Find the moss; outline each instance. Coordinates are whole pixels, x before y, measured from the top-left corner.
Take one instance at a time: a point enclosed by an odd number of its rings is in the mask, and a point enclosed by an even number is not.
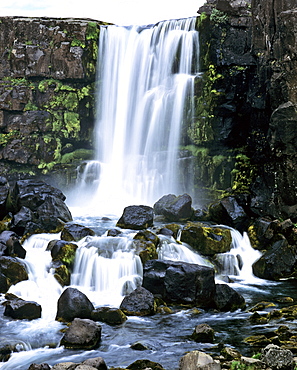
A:
[[[34,111],[38,110],[38,107],[34,104],[32,102],[28,102],[25,107],[24,110],[25,111]]]
[[[79,149],[69,153],[67,153],[62,156],[60,161],[62,164],[66,164],[71,163],[77,161],[88,160],[92,158],[94,154],[93,150],[85,149]]]
[[[20,134],[17,130],[13,130],[8,133],[0,133],[0,144],[1,146],[5,146],[9,143],[14,139],[19,137],[20,135]]]
[[[250,158],[243,154],[239,154],[236,156],[236,160],[234,168],[231,172],[232,178],[232,191],[235,192],[242,193],[246,192],[250,193],[250,187],[253,182],[254,178],[256,174],[256,167],[250,163]]]
[[[211,11],[210,19],[213,23],[218,24],[220,25],[228,22],[229,18],[227,14],[215,8]]]
[[[86,34],[86,40],[92,40],[97,41],[99,37],[99,27],[97,23],[95,22],[88,22]]]
[[[64,123],[65,121],[66,130],[63,130],[65,138],[66,137],[78,137],[78,135],[80,131],[80,120],[79,115],[78,113],[70,112],[65,112],[64,115]]]
[[[78,47],[85,48],[86,46],[84,42],[80,40],[78,40],[75,36],[71,42],[71,47]]]

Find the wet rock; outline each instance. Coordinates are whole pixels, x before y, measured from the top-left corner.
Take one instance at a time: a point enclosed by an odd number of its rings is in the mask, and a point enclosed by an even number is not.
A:
[[[240,352],[233,348],[229,347],[224,347],[221,351],[221,355],[227,360],[229,361],[236,360],[240,359],[242,356]]]
[[[198,223],[192,222],[188,222],[182,231],[181,236],[181,241],[188,244],[197,251],[201,254],[206,255],[213,255],[219,253],[224,253],[230,250],[232,241],[231,233],[229,229],[216,227],[206,227]]]
[[[66,265],[65,265],[62,264],[57,267],[54,267],[54,276],[58,282],[62,287],[70,285],[71,278],[71,274],[69,270]]]
[[[94,310],[94,306],[87,297],[87,296],[78,290],[79,289],[69,287],[62,293],[58,300],[58,307],[56,316],[56,320],[69,322],[76,318],[80,318],[84,319],[87,318],[91,318],[92,311]]]
[[[78,224],[71,223],[64,225],[63,229],[61,233],[61,240],[70,241],[78,241],[87,236],[95,236],[95,232],[91,229],[85,226],[80,225]]]
[[[9,185],[7,179],[1,176],[0,177],[0,220],[2,220],[8,213],[7,205],[7,201],[9,196]]]
[[[4,254],[7,256],[23,258],[24,259],[26,255],[26,251],[22,246],[19,239],[18,235],[12,231],[3,231],[0,235],[0,243],[1,243],[6,245],[6,249]]]
[[[9,283],[9,279],[3,274],[0,272],[0,293],[6,293],[8,290],[11,284]]]
[[[52,368],[47,364],[45,363],[39,364],[34,363],[30,365],[28,369],[29,370],[49,370]]]
[[[10,284],[14,285],[21,281],[26,280],[28,280],[28,273],[26,269],[25,265],[15,258],[2,256],[1,258],[0,256],[0,272],[9,279]]]
[[[4,315],[7,316],[11,317],[15,319],[24,319],[31,320],[36,319],[41,317],[41,312],[42,310],[41,305],[35,302],[30,301],[26,301],[18,297],[11,295],[7,296],[9,297],[7,301],[4,302],[5,309],[4,311]]]
[[[121,302],[120,309],[127,315],[131,315],[142,316],[153,315],[156,311],[156,305],[154,299],[154,295],[149,291],[143,287],[139,287],[133,291],[123,299],[122,304]]]
[[[131,349],[141,351],[148,350],[152,350],[152,346],[148,343],[144,341],[138,341],[130,345]]]
[[[214,298],[215,305],[218,310],[223,311],[234,311],[238,309],[244,309],[246,305],[243,296],[226,284],[216,284],[216,290]]]
[[[125,208],[122,215],[115,226],[126,229],[141,230],[153,226],[153,222],[154,214],[152,207],[142,205],[138,206],[134,205],[135,206],[129,206]]]
[[[165,370],[160,364],[149,360],[137,360],[131,364],[127,367],[127,369],[132,370],[149,370],[147,369],[156,370]]]
[[[166,260],[150,260],[144,265],[143,282],[143,286],[154,294],[156,295],[160,295],[164,301],[190,305],[197,305],[201,307],[209,307],[213,305],[213,299],[215,292],[214,271],[212,268],[189,263]]]
[[[65,333],[61,340],[60,344],[65,346],[65,348],[74,349],[88,349],[88,350],[96,348],[99,346],[101,338],[101,326],[92,320],[86,319],[75,318]]]
[[[59,261],[63,264],[67,266],[68,268],[72,268],[74,263],[75,258],[75,254],[78,247],[76,244],[67,242],[63,240],[55,240],[50,242],[46,250],[50,250],[53,261]]]
[[[19,211],[15,214],[13,215],[11,225],[11,229],[15,231],[18,235],[23,235],[25,232],[31,234],[30,230],[28,228],[28,224],[30,224],[34,218],[34,215],[32,211],[28,207],[22,206]]]
[[[203,323],[196,326],[193,333],[192,334],[191,338],[195,341],[201,343],[213,343],[214,341],[214,335],[215,333],[213,329],[207,324]]]
[[[260,278],[271,280],[278,280],[282,278],[287,278],[294,275],[297,256],[296,252],[297,250],[296,246],[290,246],[285,238],[283,238],[275,242],[269,250],[265,253],[254,263],[252,267],[254,275]]]
[[[209,355],[203,352],[199,351],[191,351],[182,357],[179,363],[179,370],[198,370],[196,369],[203,370],[219,370],[221,369],[220,362],[216,360],[215,360]]]
[[[91,358],[86,360],[82,362],[82,365],[90,366],[98,370],[106,370],[108,369],[106,364],[103,358],[101,357],[94,357],[96,358]]]
[[[154,210],[155,214],[162,215],[169,221],[179,221],[186,220],[191,218],[193,212],[192,207],[192,198],[187,194],[177,196],[170,194],[164,196],[160,199],[154,204]]]
[[[106,323],[110,325],[119,325],[125,322],[127,319],[126,315],[124,314],[122,310],[115,308],[104,307],[100,307],[93,310],[91,315],[91,319],[95,321],[101,321]]]
[[[283,349],[273,344],[270,344],[263,349],[262,352],[261,360],[269,367],[274,370],[282,370],[293,369],[294,367],[294,360],[293,355],[291,351],[286,349]]]
[[[133,243],[136,253],[140,258],[143,265],[149,260],[156,259],[158,258],[158,253],[155,244],[149,241],[141,240],[134,240]]]

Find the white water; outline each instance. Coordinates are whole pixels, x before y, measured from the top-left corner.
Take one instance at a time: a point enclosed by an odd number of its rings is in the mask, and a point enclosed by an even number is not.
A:
[[[151,205],[164,195],[169,193],[180,194],[189,190],[187,186],[191,186],[191,181],[180,175],[178,152],[182,127],[192,121],[194,113],[193,109],[194,79],[198,72],[199,48],[198,33],[195,29],[196,17],[187,19],[166,21],[152,27],[142,28],[135,26],[130,28],[114,26],[102,27],[100,31],[99,50],[98,77],[98,91],[96,137],[97,152],[95,161],[87,163],[81,176],[77,193],[87,197],[95,214],[118,214],[125,206],[133,204],[146,204]]]

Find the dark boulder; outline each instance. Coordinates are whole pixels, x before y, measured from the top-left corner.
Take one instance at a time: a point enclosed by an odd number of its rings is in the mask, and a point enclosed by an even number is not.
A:
[[[247,229],[249,218],[243,208],[238,203],[235,197],[230,196],[222,199],[216,202],[209,206],[209,212],[211,220],[219,224],[227,225],[237,229],[242,232]]]
[[[9,279],[10,284],[14,285],[21,281],[26,280],[28,280],[28,273],[24,264],[19,261],[16,258],[3,256],[1,257],[0,258],[0,272]]]
[[[48,364],[44,363],[38,364],[34,363],[30,365],[28,369],[29,370],[50,370],[51,368]]]
[[[282,239],[275,242],[270,249],[266,252],[254,263],[252,267],[254,275],[258,277],[263,279],[274,280],[278,280],[282,278],[287,278],[295,275],[296,264],[297,258],[297,246],[290,246],[284,236]]]
[[[7,201],[9,196],[9,185],[7,179],[1,176],[0,177],[0,220],[2,220],[8,213],[7,205]]]
[[[238,309],[244,309],[246,305],[245,300],[242,295],[237,292],[229,286],[225,284],[216,284],[216,290],[214,298],[215,306],[219,311],[234,311]]]
[[[192,334],[191,338],[195,341],[201,343],[213,343],[214,341],[214,330],[208,324],[204,323],[196,326]]]
[[[138,206],[135,205],[126,207],[125,208],[122,215],[115,226],[126,229],[141,230],[153,226],[153,221],[154,215],[153,208],[148,206],[140,205]]]
[[[74,263],[76,251],[78,247],[76,244],[67,242],[68,241],[60,240],[54,240],[50,242],[49,243],[46,249],[51,251],[52,260],[55,261],[53,262],[58,261],[65,265],[69,268],[72,268]]]
[[[143,359],[145,360],[137,360],[128,366],[127,369],[132,370],[149,370],[147,369],[156,370],[165,370],[160,364],[149,360]]]
[[[79,291],[78,289],[69,287],[62,293],[58,300],[58,305],[57,309],[56,320],[69,322],[76,318],[91,318],[92,311],[95,309],[93,305],[86,295]]]
[[[5,275],[0,272],[0,293],[6,293],[10,287],[11,284],[10,284],[9,280]]]
[[[94,309],[91,314],[91,319],[95,321],[101,321],[106,323],[110,325],[119,325],[123,323],[128,319],[121,309],[105,307],[100,307],[95,309]]]
[[[226,228],[214,227],[208,227],[196,222],[188,222],[185,226],[182,231],[180,240],[190,245],[190,246],[201,254],[206,255],[213,255],[219,253],[224,253],[230,251],[232,242],[232,238],[230,230]]]
[[[145,316],[154,314],[156,310],[156,306],[153,293],[142,287],[139,287],[130,293],[129,295],[125,296],[120,306],[120,308],[126,315]]]
[[[26,254],[26,251],[22,246],[20,242],[19,238],[17,234],[11,231],[3,231],[0,235],[0,243],[5,244],[6,246],[6,250],[4,254],[4,255],[14,257],[25,258]]]
[[[64,225],[63,229],[61,233],[61,239],[67,241],[78,241],[87,236],[95,236],[95,232],[91,229],[85,226],[73,223],[69,223],[65,225]]]
[[[62,338],[60,344],[70,349],[87,349],[89,350],[97,348],[99,346],[101,339],[101,326],[97,323],[89,319],[85,319],[75,318],[72,322]]]
[[[143,287],[155,294],[160,295],[164,301],[190,305],[197,305],[201,307],[212,307],[213,303],[213,299],[215,292],[214,269],[204,266],[184,262],[156,260],[150,260],[144,265],[143,282]]]
[[[159,214],[164,216],[168,221],[178,221],[187,220],[191,218],[193,212],[192,207],[192,198],[188,194],[184,194],[179,196],[174,195],[171,194],[164,196],[160,199],[154,204],[154,210],[155,214]]]
[[[41,305],[35,302],[30,301],[26,301],[22,299],[11,294],[5,296],[9,299],[8,300],[4,302],[5,309],[4,311],[4,315],[7,316],[11,317],[15,319],[24,319],[31,320],[36,319],[41,317],[41,312],[42,310]]]
[[[15,231],[18,235],[22,235],[26,232],[28,232],[28,228],[27,225],[32,222],[35,218],[34,214],[29,207],[22,206],[19,211],[15,214],[13,215],[11,223],[11,229]]]
[[[82,362],[82,365],[89,366],[93,367],[98,370],[108,370],[107,366],[103,358],[101,357],[94,357],[96,358],[91,358],[86,360]]]

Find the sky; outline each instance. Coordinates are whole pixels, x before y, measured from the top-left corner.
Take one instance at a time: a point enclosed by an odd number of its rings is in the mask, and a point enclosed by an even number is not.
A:
[[[197,10],[204,4],[205,0],[12,0],[8,1],[0,0],[0,16],[17,16],[40,17],[44,16],[51,17],[65,17],[90,18],[119,25],[131,25],[133,24],[144,25],[157,22],[162,20],[183,18],[197,15]]]

